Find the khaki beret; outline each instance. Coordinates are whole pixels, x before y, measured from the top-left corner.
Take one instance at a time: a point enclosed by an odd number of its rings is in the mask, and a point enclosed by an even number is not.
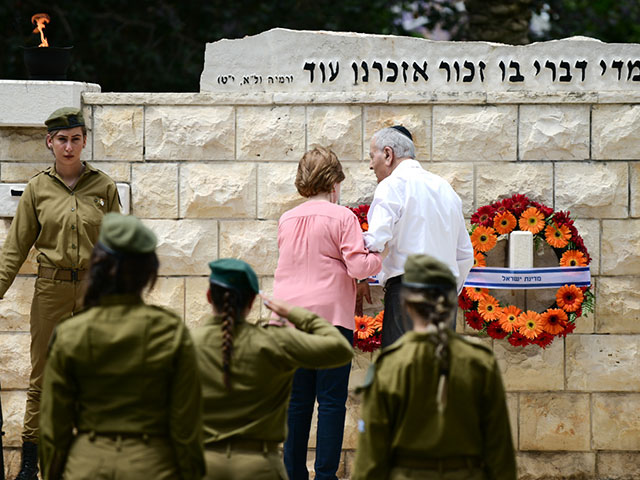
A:
[[[71,107],[64,107],[56,110],[48,117],[45,123],[49,132],[56,131],[56,130],[72,128],[80,126],[85,126],[84,118],[80,109]]]
[[[113,212],[109,212],[103,218],[98,241],[109,250],[122,253],[145,254],[153,252],[155,250],[157,243],[156,235],[141,222],[137,217],[130,215],[123,215]]]
[[[456,288],[456,278],[449,266],[433,257],[428,255],[420,254],[415,255],[410,255],[405,262],[405,271],[403,279],[403,284],[410,287],[419,288],[430,288],[434,287],[439,288]]]

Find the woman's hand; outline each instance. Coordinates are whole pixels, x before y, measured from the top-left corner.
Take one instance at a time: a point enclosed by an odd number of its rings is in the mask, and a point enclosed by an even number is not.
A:
[[[272,298],[268,298],[266,295],[260,294],[260,298],[261,297],[265,306],[276,314],[283,318],[288,318],[289,313],[295,306],[288,303],[282,300]]]

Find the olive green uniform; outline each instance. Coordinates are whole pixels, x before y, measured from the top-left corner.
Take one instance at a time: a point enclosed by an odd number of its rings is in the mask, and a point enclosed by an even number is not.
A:
[[[164,309],[144,304],[140,298],[132,295],[110,295],[102,298],[101,305],[82,312],[60,323],[55,332],[45,370],[41,408],[40,456],[43,479],[59,479],[64,470],[64,480],[86,479],[155,480],[180,478],[184,480],[200,479],[204,473],[202,438],[202,398],[194,347],[188,330],[176,315]]]
[[[291,310],[288,320],[298,328],[272,326],[264,327],[242,322],[237,323],[234,329],[233,352],[231,362],[231,389],[227,390],[223,382],[222,359],[222,319],[210,318],[206,325],[194,331],[193,336],[197,352],[203,388],[204,408],[205,456],[207,463],[207,479],[252,480],[287,478],[284,465],[277,451],[277,445],[285,439],[286,415],[294,374],[297,368],[330,368],[344,365],[352,359],[353,351],[351,346],[338,330],[322,318],[300,307]]]
[[[104,214],[111,211],[119,212],[119,197],[114,180],[85,162],[85,169],[74,188],[70,189],[58,174],[53,166],[35,175],[28,183],[20,200],[0,256],[0,299],[4,296],[25,260],[32,246],[38,251],[39,277],[36,281],[30,317],[31,349],[31,372],[24,423],[23,441],[38,442],[38,413],[46,351],[53,328],[61,319],[77,311],[80,307],[82,292],[78,278],[82,277],[89,264],[90,255],[98,237],[101,221]]]
[[[446,408],[442,414],[438,413],[436,398],[440,370],[434,358],[435,334],[411,331],[381,353],[367,377],[359,427],[359,440],[352,480],[399,479],[483,479],[516,480],[516,466],[504,390],[498,366],[491,350],[485,346],[449,331],[450,363]]]

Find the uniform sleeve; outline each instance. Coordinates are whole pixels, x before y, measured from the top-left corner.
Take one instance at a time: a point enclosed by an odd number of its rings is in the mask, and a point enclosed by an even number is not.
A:
[[[361,418],[358,424],[359,435],[353,474],[351,480],[388,480],[391,468],[391,455],[392,429],[393,421],[392,416],[395,409],[389,396],[380,387],[380,383],[376,377],[373,382],[365,391],[361,411]]]
[[[473,247],[464,222],[464,218],[460,214],[460,223],[458,243],[456,253],[456,259],[458,266],[459,275],[457,281],[457,293],[460,294],[470,270],[473,266],[474,262]]]
[[[348,215],[343,223],[343,228],[341,234],[341,255],[346,266],[348,275],[352,278],[361,279],[366,278],[379,272],[381,268],[382,260],[381,256],[376,253],[368,251],[365,247],[361,228],[355,215]]]
[[[121,213],[121,202],[119,194],[116,183],[112,181],[112,187],[113,191],[109,192],[108,201],[108,212],[112,212]]]
[[[170,432],[182,480],[201,479],[205,472],[205,466],[203,448],[202,415],[202,395],[195,350],[191,337],[186,327],[181,327],[176,334],[180,340],[176,355],[174,374],[171,387],[169,423]]]
[[[30,182],[26,187],[19,201],[16,213],[4,242],[4,244],[0,258],[0,298],[2,298],[13,282],[17,274],[28,255],[30,250],[37,238],[40,231],[40,227],[35,208],[34,190]]]
[[[337,329],[323,318],[300,307],[296,307],[289,313],[288,320],[296,326],[298,330],[282,327],[273,327],[278,329],[274,335],[285,354],[290,364],[295,367],[311,368],[333,368],[347,364],[353,357],[353,349],[351,345]]]
[[[380,252],[384,250],[385,246],[393,237],[393,228],[399,219],[402,206],[402,200],[398,194],[388,184],[383,181],[377,188],[367,216],[368,220],[369,230],[364,233],[364,239],[365,245],[371,252]]]
[[[514,449],[512,439],[504,388],[497,362],[493,358],[493,367],[488,373],[483,397],[484,403],[482,411],[486,412],[483,418],[482,430],[484,450],[482,454],[486,464],[489,480],[517,480],[517,472]]]
[[[56,342],[54,332],[50,353],[47,359],[44,373],[42,394],[40,406],[40,442],[39,451],[42,475],[45,480],[52,480],[61,479],[73,437],[72,429],[75,425],[75,417],[74,400],[76,393],[68,362],[64,354],[64,349],[60,347],[60,342]]]

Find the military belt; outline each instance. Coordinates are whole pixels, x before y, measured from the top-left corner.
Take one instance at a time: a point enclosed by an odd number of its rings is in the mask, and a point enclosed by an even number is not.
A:
[[[99,432],[93,431],[81,430],[77,433],[87,435],[92,442],[96,437],[100,437],[109,439],[113,441],[132,439],[137,439],[145,441],[143,442],[148,442],[150,438],[163,438],[167,435],[151,434],[135,432],[126,432],[122,433],[112,432]]]
[[[38,277],[47,279],[73,282],[77,282],[83,280],[87,275],[87,271],[85,270],[64,269],[40,266],[38,268]]]
[[[268,453],[268,452],[277,453],[279,444],[280,442],[238,438],[232,438],[206,444],[204,449],[219,451],[239,450]]]
[[[481,468],[483,464],[480,458],[475,456],[464,456],[437,458],[425,458],[414,456],[397,454],[394,458],[394,466],[408,468],[443,471]]]

